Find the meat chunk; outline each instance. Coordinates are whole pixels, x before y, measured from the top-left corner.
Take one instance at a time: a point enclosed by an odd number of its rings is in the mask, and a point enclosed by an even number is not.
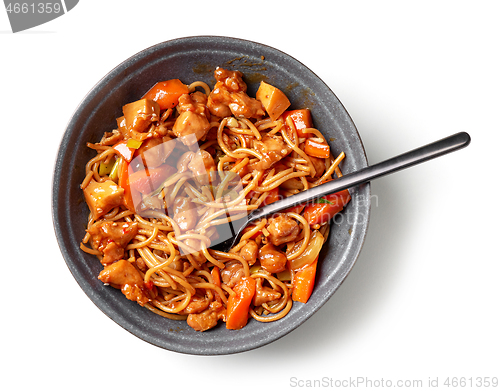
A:
[[[106,265],[122,259],[124,255],[126,246],[134,238],[138,231],[138,225],[136,222],[132,223],[124,222],[116,222],[106,221],[104,222],[99,222],[92,225],[88,232],[92,237],[93,246],[104,254],[104,256],[101,261],[102,264]]]
[[[107,213],[112,209],[120,205],[123,199],[124,189],[111,180],[108,180],[104,182],[91,181],[83,190],[85,198],[94,219],[98,219]]]
[[[179,315],[195,314],[200,313],[209,307],[209,301],[206,297],[202,297],[196,295],[192,297],[190,302],[186,308],[179,312]]]
[[[259,260],[262,267],[266,270],[271,273],[278,273],[284,271],[286,268],[287,259],[285,254],[280,251],[271,243],[268,243],[259,249]]]
[[[209,112],[206,105],[207,101],[207,96],[198,91],[191,94],[185,94],[180,96],[177,108],[179,115],[174,124],[172,129],[174,133],[184,144],[189,146],[194,144],[205,136],[210,129]]]
[[[237,117],[252,118],[258,118],[264,116],[265,112],[261,103],[255,99],[250,97],[246,94],[247,86],[242,77],[242,73],[238,71],[231,71],[220,68],[216,68],[214,75],[217,81],[213,89],[208,98],[207,106],[212,114],[219,117],[227,117],[233,115]]]
[[[195,152],[191,151],[187,151],[180,157],[177,163],[177,167],[178,173],[183,173],[189,170],[189,164],[193,159]]]
[[[317,158],[315,157],[309,156],[310,159],[312,164],[313,165],[315,170],[315,175],[312,177],[321,177],[325,171],[326,168],[325,159],[321,158]]]
[[[189,146],[194,144],[203,137],[207,133],[210,128],[210,124],[206,118],[200,115],[190,111],[182,113],[177,119],[173,127],[173,132],[184,144]]]
[[[197,222],[198,218],[197,210],[195,206],[188,197],[178,196],[174,201],[173,210],[174,218],[173,216],[174,221],[178,224],[181,231],[186,231],[194,228]]]
[[[240,280],[245,274],[241,262],[237,261],[230,261],[225,264],[225,268],[220,271],[222,282],[228,286],[228,287],[233,288]]]
[[[154,168],[162,165],[173,151],[175,147],[176,142],[167,136],[161,137],[156,137],[145,140],[137,150],[137,154],[141,157],[143,164],[149,168]]]
[[[253,306],[259,306],[265,303],[272,301],[277,300],[281,297],[281,293],[274,290],[268,287],[262,286],[262,278],[258,278],[256,281],[256,291],[255,295],[253,299]]]
[[[212,156],[205,150],[200,149],[193,155],[191,160],[188,165],[188,168],[192,171],[197,182],[202,185],[207,185],[211,180],[211,173],[215,172],[216,168],[214,160]]]
[[[300,231],[300,229],[297,223],[294,219],[283,214],[281,214],[276,217],[270,218],[268,224],[267,229],[270,234],[268,238],[274,246],[279,246],[282,244],[287,242],[294,241],[298,235]]]
[[[216,301],[211,303],[209,308],[202,312],[198,314],[189,314],[187,318],[187,324],[195,330],[198,331],[205,331],[212,328],[216,326],[219,319],[225,321],[226,311],[222,304]]]
[[[266,135],[260,140],[254,140],[253,147],[261,154],[263,158],[259,161],[254,163],[249,164],[250,169],[255,169],[260,171],[268,169],[283,158],[289,154],[292,150],[280,136],[274,135]]]
[[[256,242],[252,240],[249,240],[240,250],[240,255],[250,266],[256,263],[258,252],[258,246]]]
[[[160,110],[158,103],[150,99],[142,99],[122,106],[127,130],[129,131],[142,132],[146,131],[150,124],[155,121],[158,121]]]
[[[138,302],[142,307],[156,296],[157,292],[155,287],[148,288],[145,283],[140,273],[129,261],[123,259],[105,267],[98,277],[103,283],[109,284],[121,290],[124,295],[130,300]]]

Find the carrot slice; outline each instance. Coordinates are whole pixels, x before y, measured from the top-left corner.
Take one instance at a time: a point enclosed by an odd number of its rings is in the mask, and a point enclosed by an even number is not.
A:
[[[286,123],[287,116],[288,118],[289,116],[292,120],[296,129],[298,137],[305,138],[311,137],[314,134],[310,133],[303,133],[303,129],[309,128],[313,128],[313,124],[310,109],[300,109],[298,110],[294,110],[286,111],[283,115]]]
[[[249,308],[255,293],[256,283],[252,277],[247,277],[245,276],[237,283],[233,290],[234,290],[235,294],[230,296],[227,303],[227,311],[226,328],[228,329],[237,330],[242,328],[247,324],[249,313]]]
[[[123,202],[124,206],[131,211],[135,213],[135,209],[129,180],[129,165],[127,161],[122,161],[121,167],[119,175],[119,180],[118,185],[124,189]]]
[[[338,213],[343,210],[344,206],[349,202],[351,198],[347,189],[339,192],[325,196],[320,199],[321,203],[315,203],[307,205],[304,210],[303,215],[310,225],[321,224],[331,219]]]
[[[144,98],[153,100],[157,102],[160,106],[160,110],[164,110],[175,107],[178,103],[178,100],[181,95],[189,93],[189,88],[178,79],[172,79],[170,80],[164,81],[156,83],[143,97]]]
[[[328,158],[330,155],[330,148],[328,144],[322,143],[310,139],[306,139],[304,147],[304,151],[307,155],[319,158]]]
[[[314,286],[318,258],[312,263],[308,265],[297,271],[294,277],[292,292],[292,300],[304,303],[306,303],[310,297],[312,293]]]

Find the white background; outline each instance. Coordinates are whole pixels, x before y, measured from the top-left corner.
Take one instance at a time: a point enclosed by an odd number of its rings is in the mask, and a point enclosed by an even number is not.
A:
[[[82,0],[71,12],[49,23],[12,35],[6,13],[0,9],[0,119],[3,160],[0,198],[3,210],[2,247],[1,381],[7,389],[87,390],[126,389],[166,390],[175,388],[212,390],[287,389],[305,388],[307,380],[345,380],[361,378],[381,382],[404,380],[439,380],[441,390],[447,377],[500,377],[499,265],[498,180],[500,83],[499,16],[498,1],[286,1],[220,2],[178,1],[114,1]],[[252,351],[229,356],[197,357],[166,351],[143,342],[107,318],[83,293],[67,268],[55,239],[50,212],[52,171],[58,147],[66,125],[81,99],[108,71],[138,51],[163,41],[191,35],[223,35],[252,40],[283,50],[309,67],[330,86],[351,114],[364,143],[370,164],[460,131],[469,131],[473,141],[468,148],[374,182],[371,189],[376,197],[365,244],[354,269],[331,300],[300,328],[274,343]]]

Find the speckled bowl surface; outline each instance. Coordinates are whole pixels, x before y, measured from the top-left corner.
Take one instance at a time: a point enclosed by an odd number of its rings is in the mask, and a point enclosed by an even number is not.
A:
[[[200,79],[213,86],[214,82],[213,71],[217,66],[243,71],[249,95],[254,96],[261,79],[271,83],[286,93],[292,104],[291,108],[311,108],[315,127],[319,128],[330,142],[334,155],[344,151],[347,156],[341,167],[345,174],[367,166],[367,158],[359,135],[348,113],[328,86],[304,65],[283,52],[262,44],[234,38],[210,36],[200,36],[176,39],[158,44],[140,52],[119,65],[97,83],[79,105],[69,123],[61,143],[55,166],[53,180],[52,209],[55,232],[63,256],[76,281],[94,303],[115,322],[136,336],[156,346],[182,353],[202,355],[230,354],[249,350],[271,343],[299,326],[315,313],[334,293],[352,268],[359,254],[367,231],[370,208],[370,186],[367,184],[351,189],[352,201],[336,219],[328,240],[321,253],[315,289],[307,304],[295,303],[290,313],[279,321],[263,323],[250,319],[248,325],[239,331],[227,330],[222,322],[215,328],[202,333],[194,331],[184,322],[170,320],[157,315],[129,300],[118,290],[102,284],[96,277],[103,268],[97,258],[80,250],[79,245],[85,233],[88,210],[79,186],[84,177],[85,163],[96,154],[86,146],[86,142],[97,142],[104,132],[114,129],[123,105],[138,99],[157,81],[178,78],[187,84]]]

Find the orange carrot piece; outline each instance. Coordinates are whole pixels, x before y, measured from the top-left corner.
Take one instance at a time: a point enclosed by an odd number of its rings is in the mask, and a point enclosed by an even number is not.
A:
[[[300,109],[298,110],[294,110],[286,111],[283,115],[286,124],[287,117],[290,117],[292,120],[296,129],[298,137],[305,138],[311,137],[314,134],[308,133],[303,133],[303,129],[309,128],[313,128],[313,124],[310,109]]]
[[[123,199],[123,203],[126,208],[135,213],[135,209],[131,190],[129,180],[129,165],[126,161],[122,161],[121,167],[119,175],[119,180],[118,185],[124,189]]]
[[[306,139],[304,147],[304,151],[307,155],[319,158],[328,158],[330,155],[330,148],[328,144],[324,143],[317,142],[310,139]]]
[[[226,329],[237,330],[243,328],[247,323],[249,315],[249,308],[255,294],[256,284],[255,280],[251,277],[247,277],[245,276],[237,283],[233,290],[234,290],[235,294],[230,296],[227,303]]]
[[[169,80],[156,83],[142,98],[150,99],[156,101],[159,105],[161,110],[165,110],[169,108],[174,108],[178,104],[178,100],[181,95],[189,93],[189,88],[178,79]]]
[[[275,188],[269,191],[269,193],[261,205],[263,206],[266,205],[270,204],[277,201],[281,198],[280,196],[278,187]]]
[[[176,169],[166,164],[164,164],[155,168],[142,170],[129,174],[129,182],[131,187],[136,190],[143,194],[148,194],[158,189],[165,180],[176,172]]]
[[[303,215],[310,225],[321,224],[331,219],[338,213],[343,210],[344,206],[349,202],[351,198],[348,190],[344,190],[321,198],[324,203],[313,203],[306,206],[303,212]]]
[[[315,277],[317,268],[317,264],[318,258],[313,263],[308,265],[297,271],[294,277],[292,292],[292,300],[304,303],[306,303],[310,297],[312,293],[314,287]]]
[[[214,284],[218,286],[219,287],[221,287],[221,280],[220,271],[219,267],[215,266],[216,267],[212,268],[211,273],[213,280]]]

